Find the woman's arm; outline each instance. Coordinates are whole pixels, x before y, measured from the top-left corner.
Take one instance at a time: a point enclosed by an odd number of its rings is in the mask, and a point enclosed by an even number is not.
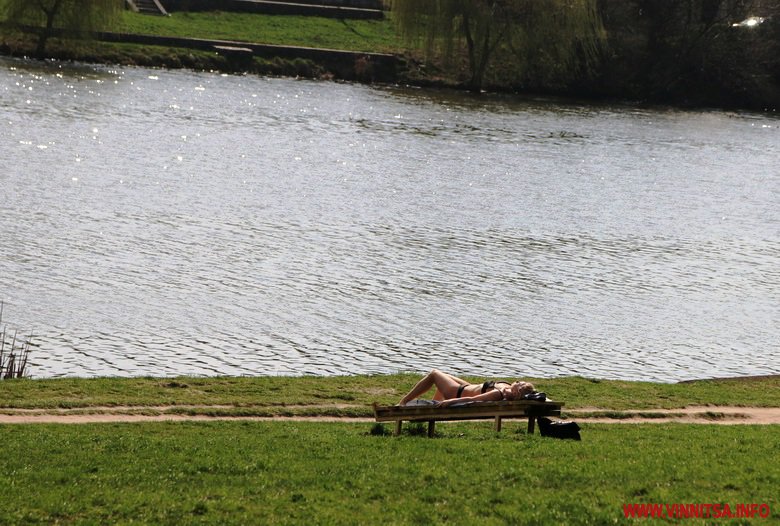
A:
[[[503,399],[502,393],[498,390],[492,390],[476,396],[447,399],[440,402],[439,407],[446,407],[458,403],[488,401],[499,401]]]

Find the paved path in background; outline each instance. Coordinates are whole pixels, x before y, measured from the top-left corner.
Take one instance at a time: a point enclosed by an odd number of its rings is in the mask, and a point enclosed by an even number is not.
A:
[[[178,410],[186,408],[206,411],[210,409],[217,410],[233,409],[233,406],[156,406],[144,407],[134,406],[132,407],[95,407],[72,410],[16,410],[6,409],[4,414],[0,414],[0,424],[62,423],[67,424],[92,423],[114,423],[172,421],[222,421],[226,420],[265,421],[355,422],[360,423],[374,422],[373,418],[334,417],[326,416],[274,416],[270,417],[250,416],[218,416],[169,414],[165,411]],[[610,423],[617,424],[640,423],[665,423],[669,422],[730,425],[741,424],[780,424],[780,408],[708,406],[692,406],[678,409],[647,409],[632,411],[616,411],[597,408],[584,408],[566,411],[568,418],[575,419],[582,423]],[[622,413],[622,418],[594,416],[605,412]],[[142,412],[148,412],[153,414],[137,414]]]

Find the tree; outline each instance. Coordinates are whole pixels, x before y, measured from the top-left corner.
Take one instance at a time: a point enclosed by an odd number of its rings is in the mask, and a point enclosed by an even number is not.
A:
[[[122,0],[0,0],[0,10],[5,16],[5,20],[13,25],[32,27],[36,29],[38,36],[36,54],[40,57],[44,56],[47,41],[59,31],[63,31],[81,35],[85,35],[92,31],[106,28],[109,23],[115,20],[123,6]]]
[[[655,100],[685,100],[721,105],[775,106],[780,98],[776,80],[772,80],[772,64],[779,64],[777,39],[772,37],[772,26],[780,21],[780,2],[775,0],[620,0],[604,1],[602,14],[606,20],[614,17],[610,33],[611,48],[616,52],[611,63],[633,87],[630,96]],[[754,27],[740,27],[739,22],[757,15],[766,22]],[[625,16],[627,6],[633,7],[631,19]]]
[[[450,65],[465,53],[468,66],[468,86],[476,92],[482,88],[491,61],[500,53],[505,60],[501,64],[511,67],[518,73],[524,63],[546,59],[551,66],[570,70],[592,69],[599,56],[604,33],[597,7],[597,0],[390,0],[394,20],[403,38],[408,42],[422,47],[428,57],[440,56]]]

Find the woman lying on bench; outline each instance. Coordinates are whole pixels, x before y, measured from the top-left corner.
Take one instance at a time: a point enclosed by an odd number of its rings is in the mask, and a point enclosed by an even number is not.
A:
[[[441,371],[433,369],[415,385],[409,393],[400,400],[399,405],[405,405],[419,397],[435,386],[436,390],[433,400],[440,402],[439,407],[445,407],[456,403],[482,401],[516,400],[521,399],[526,395],[535,392],[534,387],[531,383],[519,381],[512,383],[501,381],[487,381],[481,384],[473,384]]]

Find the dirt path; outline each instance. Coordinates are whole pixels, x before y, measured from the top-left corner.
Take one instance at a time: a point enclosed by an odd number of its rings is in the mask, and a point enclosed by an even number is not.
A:
[[[231,416],[187,415],[168,413],[173,410],[192,409],[203,411],[236,409],[231,406],[151,406],[149,407],[96,407],[69,410],[7,409],[4,414],[0,414],[0,424],[61,423],[73,424],[84,423],[114,423],[168,421],[207,421],[230,420],[344,422],[373,422],[373,418],[336,417],[326,416]],[[693,406],[679,409],[650,409],[638,411],[616,411],[597,408],[584,408],[566,411],[568,418],[587,423],[664,423],[669,422],[715,424],[780,424],[780,407],[773,408],[710,406]]]
[[[780,407],[774,408],[717,406],[690,406],[685,408],[673,409],[653,409],[617,412],[595,408],[585,408],[567,411],[570,418],[595,423],[662,423],[671,422],[717,424],[780,424]],[[606,413],[622,413],[620,418],[608,416],[597,416]]]

